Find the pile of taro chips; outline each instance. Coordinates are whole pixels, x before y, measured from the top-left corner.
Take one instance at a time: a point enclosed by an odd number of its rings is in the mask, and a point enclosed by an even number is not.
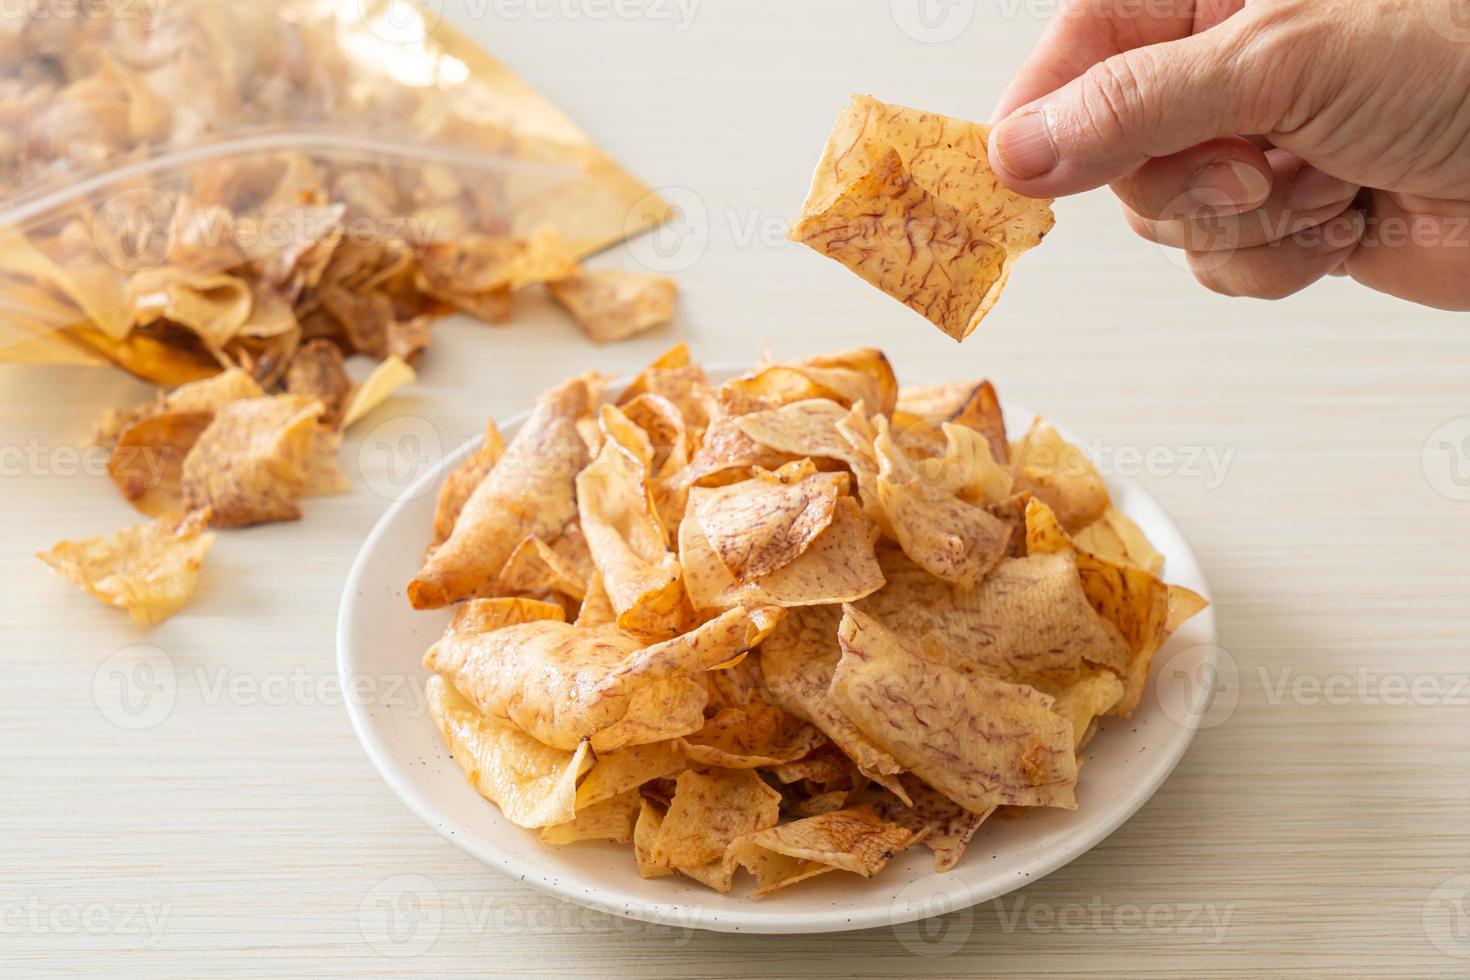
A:
[[[179,0],[158,4],[118,1],[86,5],[84,17],[6,17],[0,27],[6,128],[16,136],[0,148],[0,362],[114,365],[159,384],[174,386],[238,367],[268,390],[280,384],[301,345],[328,339],[345,354],[414,362],[438,316],[459,311],[493,324],[512,316],[515,291],[543,282],[594,340],[617,339],[670,318],[672,284],[630,273],[582,274],[576,260],[662,221],[667,207],[593,145],[583,130],[515,75],[446,25],[435,11],[404,0],[238,2]]]
[[[474,790],[549,847],[604,840],[629,845],[640,876],[687,878],[724,893],[747,878],[757,898],[827,873],[873,877],[908,847],[929,847],[938,871],[953,868],[987,819],[1039,807],[1077,808],[1079,773],[1101,717],[1131,713],[1147,686],[1151,659],[1173,630],[1205,605],[1200,596],[1160,580],[1163,560],[1134,522],[1113,507],[1105,482],[1085,455],[1042,420],[1010,438],[994,387],[985,381],[902,388],[882,352],[865,348],[759,366],[716,386],[680,344],[614,396],[595,373],[572,378],[545,393],[508,442],[491,423],[484,445],[442,483],[429,546],[405,593],[414,608],[454,608],[451,624],[427,653],[431,716]]]

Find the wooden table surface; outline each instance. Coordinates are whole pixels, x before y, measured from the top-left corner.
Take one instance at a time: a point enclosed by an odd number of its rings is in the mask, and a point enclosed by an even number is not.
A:
[[[1060,202],[1056,231],[1022,263],[997,311],[963,348],[830,262],[782,240],[833,115],[851,91],[980,119],[1039,30],[1049,3],[952,0],[917,20],[915,0],[709,0],[509,4],[459,0],[445,14],[567,109],[632,170],[685,206],[688,237],[671,241],[684,301],[672,329],[598,350],[537,300],[503,330],[452,322],[440,331],[415,384],[353,431],[343,455],[357,485],[350,495],[311,501],[304,522],[221,535],[193,605],[163,626],[143,631],[56,579],[30,555],[59,539],[105,532],[132,519],[84,442],[97,411],[143,398],[147,389],[115,372],[83,369],[0,369],[0,604],[4,676],[0,722],[0,973],[640,976],[645,977],[950,975],[1466,976],[1470,959],[1470,323],[1331,281],[1281,303],[1229,300],[1199,289],[1174,258],[1130,235],[1106,193]],[[1210,724],[1153,802],[1098,848],[1021,892],[926,924],[843,935],[769,938],[702,934],[624,921],[557,903],[476,863],[416,819],[375,775],[349,727],[335,679],[333,637],[339,590],[357,547],[403,479],[556,379],[587,368],[629,371],[680,337],[707,361],[750,361],[768,341],[781,356],[867,343],[885,347],[907,380],[990,376],[1008,396],[1085,433],[1107,469],[1139,478],[1169,509],[1195,547],[1215,592],[1227,668]],[[383,456],[406,426],[430,436],[395,459]]]

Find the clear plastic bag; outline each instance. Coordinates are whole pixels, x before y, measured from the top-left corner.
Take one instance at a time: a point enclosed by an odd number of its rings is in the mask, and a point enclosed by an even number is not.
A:
[[[505,312],[508,289],[485,268],[548,239],[577,258],[660,222],[666,206],[596,148],[567,116],[425,8],[400,0],[233,2],[220,0],[113,0],[105,6],[80,4],[73,15],[0,20],[0,214],[0,361],[42,363],[113,363],[158,383],[177,384],[237,364],[271,384],[303,340],[328,336],[349,352],[410,357],[425,343],[431,320],[455,309],[492,321]],[[425,254],[436,256],[439,275],[426,274]]]

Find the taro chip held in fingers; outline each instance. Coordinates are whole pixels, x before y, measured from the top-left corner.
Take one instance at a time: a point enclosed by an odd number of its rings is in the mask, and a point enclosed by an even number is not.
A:
[[[988,164],[988,127],[900,106],[888,105],[866,96],[855,96],[834,124],[792,237],[842,262],[870,282],[919,311],[956,340],[965,340],[994,305],[1017,258],[1037,244],[1054,223],[1049,202],[1022,197],[1001,186]]]

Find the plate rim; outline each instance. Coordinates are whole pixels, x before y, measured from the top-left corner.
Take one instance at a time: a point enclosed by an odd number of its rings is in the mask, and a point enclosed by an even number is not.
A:
[[[370,727],[366,703],[344,697],[344,707],[357,740],[381,779],[418,818],[457,848],[498,871],[552,897],[590,909],[650,923],[728,933],[769,934],[820,934],[899,926],[996,899],[1035,882],[1090,851],[1134,816],[1162,787],[1192,745],[1210,704],[1207,698],[1191,704],[1183,736],[1168,748],[1155,780],[1141,782],[1103,818],[1084,826],[1073,844],[1041,853],[1023,865],[1012,882],[998,889],[962,885],[914,899],[901,909],[896,901],[871,910],[821,912],[797,916],[774,907],[765,911],[745,904],[729,920],[720,915],[717,906],[690,906],[675,902],[609,902],[557,878],[518,864],[513,856],[486,848],[446,827],[437,809],[400,769],[390,763],[386,748]],[[380,539],[386,535],[401,511],[435,489],[448,472],[482,444],[483,435],[465,441],[407,487],[381,514],[358,548],[343,584],[335,633],[338,680],[345,691],[353,681],[349,652],[355,594]],[[1195,629],[1203,627],[1207,634],[1199,645],[1210,647],[1203,665],[1218,670],[1218,638],[1213,591],[1191,544],[1165,507],[1136,480],[1126,477],[1106,477],[1110,495],[1137,494],[1147,500],[1186,549],[1198,573],[1199,593],[1210,603],[1195,619]],[[711,378],[734,376],[749,370],[749,366],[720,363],[705,367]],[[496,422],[505,432],[518,428],[532,413],[525,409]],[[1000,398],[1003,417],[1034,417],[1024,406]],[[1085,447],[1068,428],[1051,423],[1071,444]],[[606,392],[616,395],[630,382],[620,378],[608,383]],[[934,879],[952,878],[948,873],[935,872]]]

